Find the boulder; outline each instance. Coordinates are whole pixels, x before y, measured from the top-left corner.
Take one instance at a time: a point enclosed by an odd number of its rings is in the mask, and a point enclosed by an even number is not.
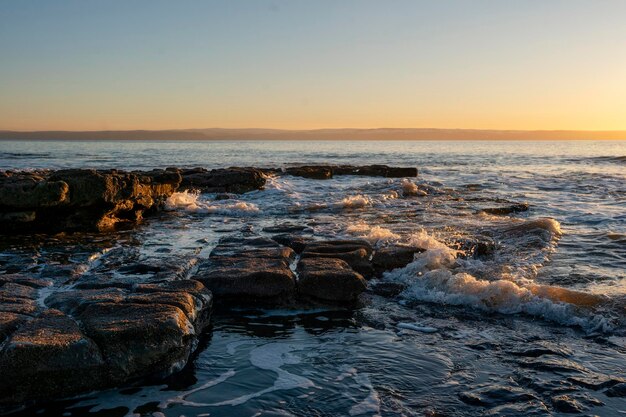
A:
[[[371,245],[366,240],[330,240],[328,241],[317,241],[307,244],[301,254],[301,258],[335,258],[343,260],[353,269],[365,277],[371,277],[374,271],[370,260],[373,250]]]
[[[355,301],[358,297],[367,287],[366,282],[362,275],[354,271],[345,261],[335,258],[303,258],[298,264],[299,277],[298,280],[298,289],[299,295],[327,301],[338,301],[351,302]]]
[[[290,301],[295,293],[295,276],[289,267],[295,255],[292,249],[284,247],[269,239],[261,238],[226,238],[221,240],[211,253],[209,259],[200,264],[198,271],[194,278],[200,281],[216,295],[233,300],[285,302]]]

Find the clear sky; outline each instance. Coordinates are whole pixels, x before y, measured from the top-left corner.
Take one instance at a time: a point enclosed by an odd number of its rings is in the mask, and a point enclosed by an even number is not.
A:
[[[626,130],[626,0],[539,0],[515,1],[321,0],[125,1],[0,0],[0,129],[27,130],[67,130],[268,127],[294,129],[354,127],[429,127],[452,128]]]

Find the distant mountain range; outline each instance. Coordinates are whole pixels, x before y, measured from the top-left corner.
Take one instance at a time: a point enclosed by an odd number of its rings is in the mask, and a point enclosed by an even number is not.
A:
[[[0,140],[162,140],[567,140],[626,140],[626,131],[611,131],[539,130],[532,131],[516,130],[435,129],[423,128],[331,129],[303,130],[259,129],[234,129],[208,128],[210,129],[146,130],[78,131],[35,131],[29,132],[0,130]]]

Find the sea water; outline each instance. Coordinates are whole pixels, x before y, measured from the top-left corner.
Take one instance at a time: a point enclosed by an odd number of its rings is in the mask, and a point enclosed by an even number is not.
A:
[[[27,412],[47,415],[266,416],[559,415],[558,399],[563,395],[587,414],[618,415],[626,410],[626,399],[607,395],[605,390],[626,375],[626,142],[439,142],[417,141],[365,142],[277,142],[227,141],[187,142],[0,141],[0,167],[6,169],[112,168],[147,169],[175,166],[216,168],[232,166],[282,167],[294,164],[382,164],[419,167],[419,178],[401,179],[349,176],[318,180],[286,176],[270,176],[264,189],[219,201],[214,194],[176,193],[166,202],[166,210],[133,230],[105,235],[6,237],[0,247],[0,272],[38,273],[59,281],[95,271],[114,271],[126,262],[168,262],[180,265],[181,276],[189,276],[198,261],[207,256],[222,236],[249,234],[269,235],[262,228],[286,222],[307,225],[320,238],[363,238],[378,247],[395,244],[414,245],[427,249],[406,266],[386,273],[369,285],[403,284],[400,293],[390,295],[368,292],[358,309],[326,308],[297,311],[245,309],[215,312],[212,329],[202,337],[195,355],[182,371],[164,380],[152,381],[55,403]],[[527,202],[530,210],[506,215],[487,214],[483,209]],[[481,256],[474,256],[480,245],[490,248]]]

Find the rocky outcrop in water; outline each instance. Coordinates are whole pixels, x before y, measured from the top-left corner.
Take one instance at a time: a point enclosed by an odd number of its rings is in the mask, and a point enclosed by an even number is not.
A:
[[[182,178],[181,189],[198,189],[204,192],[217,193],[242,193],[262,189],[266,182],[265,176],[260,169],[252,168],[234,168],[208,170],[204,168],[183,169],[173,168],[168,168],[168,172],[179,172]]]
[[[200,282],[189,280],[170,280],[151,283],[136,283],[129,290],[112,286],[95,289],[81,289],[76,286],[53,286],[51,281],[25,277],[21,275],[4,276],[0,282],[0,392],[0,408],[13,405],[58,398],[91,390],[111,387],[136,378],[167,375],[183,367],[196,345],[197,337],[209,322],[213,296]]]
[[[396,178],[413,177],[417,177],[419,171],[414,167],[390,167],[386,165],[371,165],[363,166],[341,165],[308,165],[304,166],[287,167],[284,172],[290,175],[314,179],[329,179],[335,176],[348,175],[372,176],[379,177]]]
[[[365,277],[371,277],[374,271],[370,259],[373,253],[373,249],[370,243],[364,240],[330,240],[326,241],[312,242],[306,245],[301,254],[301,258],[324,258],[339,259],[345,261],[351,268]]]
[[[229,237],[221,240],[211,253],[209,259],[201,264],[195,278],[205,284],[217,297],[234,298],[238,301],[266,301],[286,303],[294,299],[296,288],[296,277],[289,267],[295,256],[293,249],[280,245],[271,239],[261,238],[247,238]]]
[[[144,213],[158,208],[178,187],[181,181],[180,175],[176,172],[158,170],[134,173],[112,170],[104,171],[98,170],[71,169],[52,172],[0,172],[0,230],[4,233],[39,231],[69,231],[84,230],[103,231],[110,230],[120,223],[133,223],[141,220]]]
[[[304,258],[299,262],[298,267],[299,274],[298,281],[298,291],[299,295],[326,301],[341,302],[341,301],[350,302],[356,301],[357,297],[366,289],[367,285],[365,280],[362,275],[354,271],[345,261],[335,258]]]

